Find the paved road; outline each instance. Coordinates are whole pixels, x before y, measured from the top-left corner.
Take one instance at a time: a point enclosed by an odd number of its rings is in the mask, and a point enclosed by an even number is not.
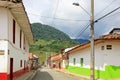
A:
[[[39,70],[38,71],[37,73],[32,80],[83,80],[85,79],[81,79],[75,76],[69,75],[65,73],[60,72],[53,69],[44,68]]]

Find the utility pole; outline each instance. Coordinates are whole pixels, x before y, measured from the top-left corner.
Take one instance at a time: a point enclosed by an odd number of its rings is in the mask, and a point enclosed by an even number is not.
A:
[[[90,30],[90,39],[91,43],[90,47],[91,45],[90,56],[90,80],[95,80],[94,75],[94,61],[95,61],[94,57],[95,59],[94,54],[94,0],[91,0],[91,9],[90,22],[90,27],[91,25]],[[82,7],[81,7],[79,3],[73,3],[73,5],[80,6],[89,16],[89,13]]]
[[[94,0],[91,0],[91,10],[90,23],[91,27],[90,28],[90,35],[91,47],[90,60],[90,80],[95,80],[94,73],[94,63],[95,59],[94,52]]]
[[[119,8],[120,10],[120,6],[108,13],[94,21],[94,0],[91,0],[91,9],[90,22],[90,27],[91,25],[90,30],[90,36],[91,46],[90,44],[91,48],[90,59],[90,80],[95,80],[95,72],[94,74],[95,66],[95,59],[94,46],[94,23],[95,23],[109,15],[114,12],[118,10]],[[81,7],[79,3],[73,3],[73,5],[78,6],[80,6],[88,15],[89,13],[82,7]],[[89,25],[88,24],[88,26],[89,26]]]

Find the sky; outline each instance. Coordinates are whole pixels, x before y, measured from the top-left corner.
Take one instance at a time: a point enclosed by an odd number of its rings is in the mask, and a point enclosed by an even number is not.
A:
[[[52,26],[64,32],[70,36],[72,38],[76,38],[89,39],[90,33],[90,28],[89,26],[86,30],[85,28],[90,24],[90,18],[91,0],[23,0],[24,5],[28,15],[31,24],[32,23],[39,23],[37,22],[44,24]],[[120,28],[120,9],[118,9],[118,10],[112,13],[99,21],[94,25],[95,31],[94,36],[95,34],[95,38],[102,35],[107,34],[114,28]],[[120,0],[94,0],[94,18],[95,20],[98,19],[106,14],[119,7],[120,7]],[[80,5],[81,6],[76,6],[72,4],[74,3],[79,3]]]

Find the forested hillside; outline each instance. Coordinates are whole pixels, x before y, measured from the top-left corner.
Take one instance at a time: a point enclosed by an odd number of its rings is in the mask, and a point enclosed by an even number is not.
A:
[[[33,23],[32,25],[31,23],[32,29],[32,30],[34,37],[35,43],[30,46],[30,52],[34,53],[35,54],[41,58],[42,59],[40,59],[42,63],[44,61],[46,57],[46,53],[48,53],[49,57],[50,55],[59,54],[61,49],[70,47],[75,45],[78,44],[74,42],[70,39],[68,35],[61,31],[57,29],[55,29],[55,28],[48,25],[44,25],[40,23]]]
[[[57,29],[48,25],[43,25],[40,23],[33,23],[32,25],[32,29],[34,36],[35,40],[42,39],[47,41],[52,40],[60,40],[67,41],[71,40],[68,35]]]

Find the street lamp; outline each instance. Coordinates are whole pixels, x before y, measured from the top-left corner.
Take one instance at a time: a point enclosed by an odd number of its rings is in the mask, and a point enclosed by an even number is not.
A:
[[[72,5],[79,6],[79,3],[72,3],[74,4]]]
[[[73,5],[81,7],[86,13],[90,16],[89,12],[84,9],[79,3],[73,3]]]
[[[94,0],[91,0],[91,9],[90,22],[91,27],[90,28],[90,37],[91,47],[90,60],[90,80],[95,80],[94,73],[94,59],[95,61],[94,57],[95,59],[94,54]],[[81,7],[79,3],[73,3],[73,5],[78,6],[79,6],[88,14],[89,14],[82,6]]]

